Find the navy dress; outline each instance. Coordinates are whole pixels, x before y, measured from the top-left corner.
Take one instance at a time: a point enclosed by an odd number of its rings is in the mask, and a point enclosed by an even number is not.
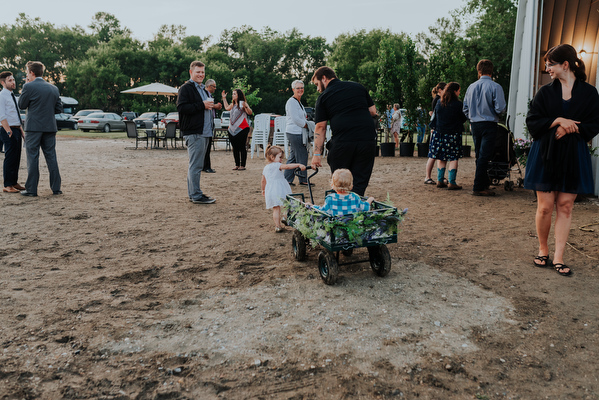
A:
[[[435,114],[431,125],[435,130],[436,134],[432,136],[430,144],[428,157],[443,161],[453,161],[457,160],[463,156],[462,147],[462,138],[463,124],[467,119],[462,110],[464,104],[456,99],[452,99],[447,106],[443,106],[439,100],[435,108]]]
[[[539,91],[531,104],[531,108],[527,117],[527,124],[534,140],[528,156],[524,186],[527,189],[546,192],[556,191],[565,193],[582,194],[592,193],[594,188],[590,153],[587,142],[599,132],[599,96],[595,88],[583,82],[577,82],[573,87],[571,100],[566,101],[562,99],[561,90],[561,84],[556,80]],[[580,133],[568,134],[558,140],[554,137],[557,127],[549,128],[555,118],[560,117],[581,121],[579,128]]]

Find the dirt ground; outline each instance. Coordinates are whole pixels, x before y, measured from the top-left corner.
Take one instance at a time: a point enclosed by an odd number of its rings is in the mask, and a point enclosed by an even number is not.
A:
[[[595,197],[576,204],[566,260],[575,272],[571,279],[531,265],[536,252],[534,194],[521,188],[508,193],[498,186],[496,198],[472,197],[473,158],[462,159],[457,179],[466,189],[452,193],[423,183],[425,158],[378,158],[367,194],[383,200],[388,196],[398,208],[410,208],[396,244],[388,245],[392,256],[392,271],[385,279],[374,276],[367,262],[342,267],[337,285],[326,286],[317,273],[317,249],[310,250],[307,262],[294,261],[291,251],[291,229],[278,235],[260,194],[261,158],[249,159],[247,171],[233,171],[232,153],[222,150],[211,153],[216,174],[202,174],[202,189],[218,201],[212,205],[194,205],[188,201],[186,187],[187,153],[180,150],[131,150],[129,141],[59,138],[58,149],[64,195],[52,197],[44,165],[37,199],[4,193],[0,197],[0,399],[549,399],[598,399],[599,224],[582,231],[581,226],[599,222],[599,203]],[[321,202],[330,176],[325,167],[314,179],[316,200]],[[359,249],[351,258],[365,258],[365,249]],[[27,177],[23,155],[20,183]]]

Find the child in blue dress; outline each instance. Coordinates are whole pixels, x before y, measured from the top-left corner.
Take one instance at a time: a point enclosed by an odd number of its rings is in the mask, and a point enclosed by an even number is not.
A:
[[[323,206],[315,206],[313,207],[334,216],[338,216],[350,214],[360,211],[369,211],[374,198],[370,197],[365,201],[361,200],[360,196],[352,192],[353,184],[353,177],[351,173],[348,169],[337,169],[333,174],[331,180],[331,188],[337,192],[327,195]]]
[[[306,171],[306,166],[298,163],[286,164],[280,163],[284,155],[284,151],[278,146],[268,146],[265,152],[265,157],[268,164],[264,167],[261,184],[262,194],[265,198],[266,205],[266,209],[273,209],[273,218],[275,225],[275,232],[280,233],[284,230],[281,224],[281,207],[287,195],[292,193],[290,186],[284,176],[283,170],[300,168],[302,171]]]

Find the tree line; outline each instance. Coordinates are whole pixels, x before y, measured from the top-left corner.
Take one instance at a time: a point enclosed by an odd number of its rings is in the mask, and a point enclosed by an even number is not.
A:
[[[247,25],[223,31],[216,41],[212,37],[188,36],[185,27],[178,25],[162,25],[151,40],[143,42],[133,38],[130,30],[122,25],[114,15],[104,12],[96,13],[86,31],[82,26],[60,26],[21,14],[13,24],[0,25],[0,70],[11,70],[19,82],[24,82],[25,62],[36,59],[46,65],[48,79],[57,85],[62,95],[77,98],[80,108],[100,108],[106,111],[155,111],[156,107],[165,112],[176,110],[174,102],[168,98],[122,94],[122,90],[156,82],[178,87],[189,79],[188,71],[191,61],[198,59],[206,63],[206,77],[215,79],[219,90],[241,86],[252,91],[253,98],[260,101],[253,106],[255,112],[271,112],[283,114],[286,101],[292,95],[290,83],[298,78],[307,83],[303,101],[308,106],[314,106],[318,94],[314,85],[309,84],[313,71],[321,65],[331,65],[341,79],[360,82],[371,91],[379,109],[390,103],[399,103],[408,110],[420,106],[428,110],[431,99],[430,90],[439,81],[458,81],[464,88],[477,79],[475,66],[479,58],[490,58],[496,66],[494,78],[508,91],[516,15],[516,0],[470,0],[464,7],[455,10],[415,37],[379,29],[354,31],[338,35],[330,45],[324,37],[305,36],[295,28],[282,34],[267,27],[259,31]]]

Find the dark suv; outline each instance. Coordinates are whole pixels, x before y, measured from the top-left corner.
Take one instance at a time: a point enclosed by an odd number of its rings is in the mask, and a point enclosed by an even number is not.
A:
[[[138,117],[138,113],[134,112],[123,112],[121,115],[123,119],[123,120],[128,121],[126,120],[132,121],[133,119]]]

